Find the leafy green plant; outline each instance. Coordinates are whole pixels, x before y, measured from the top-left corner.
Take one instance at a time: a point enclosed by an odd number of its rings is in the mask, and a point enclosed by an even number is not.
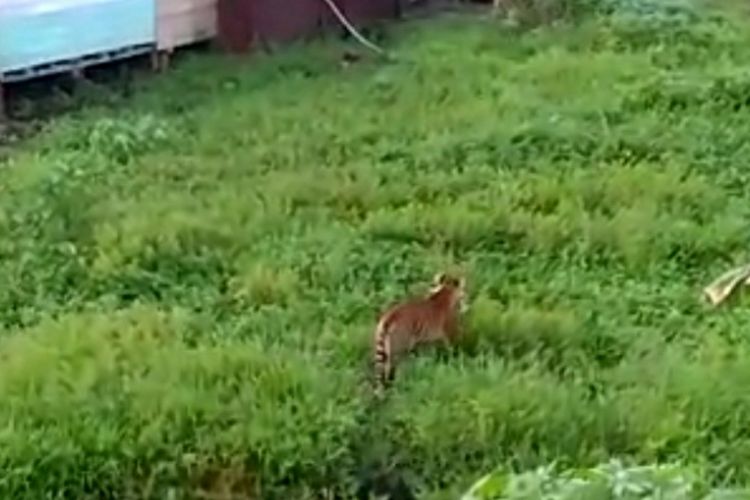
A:
[[[152,115],[145,115],[127,119],[101,118],[94,123],[78,137],[72,137],[67,146],[75,150],[82,150],[101,155],[117,164],[129,163],[136,156],[163,147],[169,138],[168,124]]]
[[[541,467],[533,471],[516,474],[504,471],[497,471],[484,476],[462,496],[462,500],[509,500],[513,499],[564,500],[582,499],[595,500],[625,500],[648,499],[681,500],[724,500],[746,498],[750,493],[746,490],[716,490],[710,491],[683,467],[675,465],[625,466],[616,460],[590,469],[559,471],[552,467]]]

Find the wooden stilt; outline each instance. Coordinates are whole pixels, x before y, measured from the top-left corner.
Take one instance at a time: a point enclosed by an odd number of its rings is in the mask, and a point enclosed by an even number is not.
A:
[[[163,71],[169,70],[168,69],[170,65],[171,61],[172,50],[163,50],[162,52],[161,50],[160,63],[160,70]]]
[[[154,49],[151,54],[151,61],[152,71],[159,73],[167,70],[170,64],[171,60],[171,50],[166,50]]]
[[[160,57],[159,52],[156,48],[153,48],[151,52],[151,68],[153,72],[158,72],[160,63],[159,58]]]
[[[76,82],[78,82],[85,79],[84,67],[82,66],[75,66],[71,71],[71,75]]]
[[[3,82],[0,79],[0,132],[1,132],[5,123],[7,119],[4,86]]]

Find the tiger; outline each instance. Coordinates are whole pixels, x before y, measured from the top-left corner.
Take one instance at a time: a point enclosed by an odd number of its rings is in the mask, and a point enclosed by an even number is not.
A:
[[[419,345],[439,343],[447,344],[455,341],[460,336],[459,317],[464,310],[465,290],[465,279],[444,273],[439,273],[434,277],[433,286],[427,296],[404,301],[393,306],[380,315],[374,334],[374,360],[377,384],[381,389],[392,383],[395,377],[395,364],[398,358],[411,351]]]

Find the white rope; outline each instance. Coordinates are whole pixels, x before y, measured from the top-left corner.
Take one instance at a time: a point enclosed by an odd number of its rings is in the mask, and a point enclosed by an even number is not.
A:
[[[322,0],[328,7],[341,24],[346,28],[349,33],[363,45],[373,51],[381,55],[385,55],[386,54],[384,50],[370,41],[365,37],[354,27],[340,10],[334,1],[335,0]]]

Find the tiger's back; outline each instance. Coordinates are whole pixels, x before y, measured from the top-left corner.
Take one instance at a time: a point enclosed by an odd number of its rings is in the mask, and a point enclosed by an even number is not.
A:
[[[436,277],[434,287],[427,297],[412,300],[393,306],[381,316],[375,331],[375,365],[379,383],[384,385],[393,380],[395,373],[395,364],[400,357],[416,348],[418,345],[453,341],[458,333],[458,317],[464,293],[464,281],[441,273]]]

